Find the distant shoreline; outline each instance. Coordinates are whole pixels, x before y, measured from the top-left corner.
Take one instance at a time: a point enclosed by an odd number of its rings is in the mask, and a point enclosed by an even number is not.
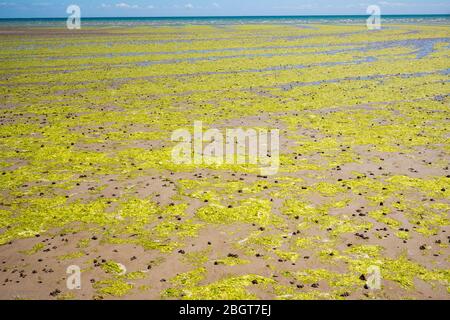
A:
[[[368,15],[262,15],[256,15],[254,16],[156,16],[152,17],[150,16],[142,17],[138,16],[126,17],[85,17],[82,19],[89,20],[137,20],[135,19],[144,20],[179,20],[202,19],[206,20],[211,19],[340,19],[344,18],[364,19],[368,17]],[[398,19],[409,18],[450,18],[450,13],[448,14],[393,14],[391,15],[387,14],[383,15],[384,18]],[[0,18],[0,21],[13,20],[66,20],[68,17],[34,17],[30,18]]]
[[[307,16],[294,15],[290,16],[192,16],[170,17],[82,17],[82,23],[85,27],[132,26],[143,26],[184,25],[188,24],[193,25],[208,25],[221,26],[245,24],[278,24],[282,25],[297,24],[360,24],[365,22],[369,15],[311,15]],[[450,14],[425,14],[423,15],[382,15],[381,20],[387,24],[407,24],[422,23],[431,24],[450,24]],[[0,26],[13,27],[21,26],[30,27],[59,27],[65,25],[67,17],[60,18],[0,18]]]

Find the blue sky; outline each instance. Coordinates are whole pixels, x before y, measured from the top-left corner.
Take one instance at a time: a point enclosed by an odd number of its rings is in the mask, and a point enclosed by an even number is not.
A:
[[[450,14],[450,0],[428,0],[423,1],[409,0],[376,1],[368,0],[115,0],[72,0],[68,1],[62,0],[0,0],[0,18],[31,17],[65,17],[67,5],[76,4],[81,8],[82,17],[150,16],[218,16],[241,15],[317,15],[364,14],[368,5],[375,4],[380,6],[383,14]]]

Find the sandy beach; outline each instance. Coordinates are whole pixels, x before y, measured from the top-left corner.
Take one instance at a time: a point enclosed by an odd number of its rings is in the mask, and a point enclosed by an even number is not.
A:
[[[0,299],[328,299],[450,299],[450,261],[449,82],[450,26],[435,24],[385,24],[381,30],[368,31],[364,24],[278,24],[246,23],[223,25],[185,25],[90,27],[74,30],[52,27],[0,27],[0,36],[0,260]],[[204,129],[279,129],[279,171],[273,175],[263,175],[255,164],[175,164],[171,156],[173,131],[180,129],[193,130],[194,121],[201,121]],[[71,265],[81,270],[81,288],[70,289],[67,284]],[[374,270],[379,270],[380,288],[369,288],[366,283]]]

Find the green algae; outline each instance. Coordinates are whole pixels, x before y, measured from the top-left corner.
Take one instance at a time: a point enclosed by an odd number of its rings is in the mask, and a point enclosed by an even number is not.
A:
[[[167,290],[162,293],[162,297],[173,298],[181,298],[185,300],[244,300],[257,299],[256,295],[249,293],[246,289],[251,286],[266,286],[274,283],[274,280],[255,275],[245,275],[243,276],[226,278],[207,285],[193,286],[191,280],[183,280],[186,285],[184,288],[172,288]],[[197,277],[197,270],[193,275],[194,283],[197,284],[199,280]]]
[[[355,245],[345,250],[346,253],[358,258],[365,258],[369,257],[374,258],[379,257],[382,252],[382,247],[375,245]]]
[[[35,254],[41,251],[45,248],[45,244],[41,243],[36,243],[31,249],[23,251],[24,254],[31,255]]]
[[[334,216],[329,214],[329,208],[337,208],[345,206],[347,202],[343,201],[331,203],[318,207],[313,207],[312,205],[296,200],[291,199],[284,202],[283,212],[288,215],[295,218],[301,219],[301,221],[297,227],[304,230],[317,227],[329,231],[332,236],[339,236],[346,233],[355,233],[353,232],[368,230],[372,228],[372,224],[371,223],[356,219],[351,219],[348,215]]]
[[[204,268],[199,268],[189,272],[180,274],[173,278],[171,281],[175,286],[188,287],[194,286],[198,285],[199,282],[203,280],[206,273],[206,269]]]
[[[124,275],[124,279],[125,278],[128,280],[136,280],[145,279],[147,275],[142,271],[134,271],[136,272],[131,272]]]
[[[102,280],[94,283],[93,287],[96,289],[98,294],[104,295],[108,295],[116,297],[122,297],[129,293],[134,287],[133,285],[122,280],[114,279],[105,279],[107,280]]]
[[[79,251],[77,252],[75,252],[63,255],[58,257],[58,260],[69,260],[76,259],[82,257],[86,255],[85,252]]]
[[[76,297],[74,293],[69,292],[69,293],[62,294],[57,296],[57,299],[60,300],[72,300],[76,299]]]
[[[244,244],[246,246],[249,244],[253,244],[259,246],[269,249],[280,247],[283,243],[284,242],[283,235],[277,234],[267,235],[261,232],[255,232],[253,233],[252,233]]]
[[[124,272],[124,270],[122,266],[116,262],[112,261],[106,261],[105,263],[101,264],[101,269],[107,273],[116,274],[120,274]]]
[[[197,216],[201,219],[206,222],[220,224],[227,224],[239,222],[246,223],[254,223],[263,226],[274,225],[278,225],[282,223],[282,221],[274,215],[272,214],[270,201],[260,199],[250,198],[245,200],[244,200],[237,206],[231,208],[216,204],[212,204],[201,208],[197,211]]]
[[[211,251],[210,249],[206,249],[204,250],[197,251],[191,252],[189,252],[184,255],[183,260],[190,264],[194,266],[199,267],[203,265],[208,262]]]
[[[290,262],[294,263],[298,260],[299,256],[300,255],[296,252],[287,252],[279,250],[276,250],[275,253],[278,257],[284,260],[290,261]]]
[[[301,237],[297,238],[295,242],[295,246],[300,249],[306,249],[311,248],[316,245],[319,240],[320,242],[320,237],[316,236],[317,237]]]
[[[319,291],[301,292],[295,291],[292,287],[286,286],[277,285],[274,290],[278,300],[343,300],[344,298],[336,294],[325,292]]]
[[[387,214],[388,216],[390,210],[388,209],[380,209],[382,210],[377,210],[369,212],[369,216],[373,218],[377,221],[385,224],[386,225],[397,229],[401,226],[400,222],[392,218],[387,217]]]
[[[216,259],[214,263],[220,265],[232,266],[249,264],[250,262],[249,260],[237,258],[238,257],[230,257],[228,256],[220,259]]]
[[[193,237],[197,235],[198,231],[201,226],[200,224],[196,224],[189,220],[186,220],[181,223],[169,222],[164,222],[156,226],[155,230],[159,237],[167,237],[171,235],[175,234],[180,237]]]
[[[414,282],[415,278],[419,278],[427,282],[434,283],[439,282],[447,286],[448,286],[448,272],[445,270],[436,269],[430,270],[421,265],[410,260],[406,256],[402,255],[396,259],[384,258],[374,258],[370,257],[365,259],[345,259],[349,264],[349,269],[358,273],[364,274],[370,266],[374,265],[380,267],[382,279],[390,280],[399,284],[402,288],[411,290],[415,288],[415,284]]]
[[[86,248],[88,247],[90,243],[90,239],[83,239],[79,240],[77,244],[77,248],[84,249],[82,248]]]
[[[107,206],[105,199],[100,199],[91,203],[87,204],[76,203],[66,204],[67,199],[64,197],[56,197],[52,199],[41,198],[41,199],[27,199],[27,207],[20,206],[20,203],[16,203],[10,208],[17,210],[21,208],[21,214],[15,216],[10,218],[10,228],[0,235],[0,243],[5,243],[13,239],[30,237],[45,232],[50,229],[64,226],[72,222],[91,223],[106,224],[115,223],[114,219],[104,211]]]

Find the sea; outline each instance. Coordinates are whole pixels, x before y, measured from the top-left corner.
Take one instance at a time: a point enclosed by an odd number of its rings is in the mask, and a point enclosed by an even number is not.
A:
[[[193,25],[214,25],[218,26],[225,25],[254,24],[342,24],[359,24],[364,23],[369,17],[364,15],[316,15],[312,16],[220,16],[184,17],[89,17],[80,19],[84,27],[141,26],[152,25],[156,26]],[[400,24],[431,24],[448,25],[450,28],[450,14],[436,14],[434,15],[383,15],[381,19],[383,23]],[[6,18],[0,19],[0,26],[19,26],[42,27],[56,27],[65,26],[68,17],[63,18]]]

